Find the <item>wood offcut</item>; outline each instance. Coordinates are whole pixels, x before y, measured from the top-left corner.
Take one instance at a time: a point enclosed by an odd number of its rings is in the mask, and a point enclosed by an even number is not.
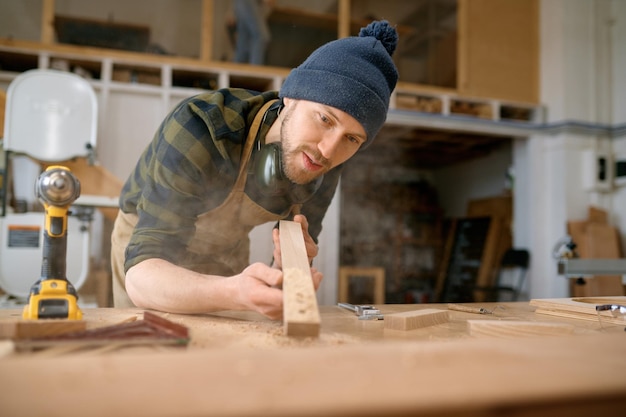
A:
[[[186,346],[190,340],[189,331],[186,327],[170,321],[154,313],[144,312],[144,320],[135,320],[119,324],[80,331],[74,331],[58,334],[15,340],[16,350],[33,350],[59,346],[83,348],[105,346],[113,344],[117,346],[128,345],[169,345]]]
[[[448,310],[432,309],[423,309],[418,310],[385,315],[385,329],[400,330],[406,331],[446,323],[449,321]]]
[[[467,324],[470,335],[475,336],[510,337],[514,338],[519,337],[542,336],[568,335],[574,333],[575,328],[573,325],[565,323],[549,323],[543,322],[521,321],[482,320],[481,320],[468,320]]]
[[[280,241],[283,272],[283,309],[284,331],[287,336],[312,337],[319,337],[321,320],[303,235],[301,225],[295,222],[282,220],[280,224]]]
[[[535,313],[559,317],[577,319],[598,322],[598,313],[596,310],[596,305],[609,304],[613,304],[626,305],[626,296],[607,296],[603,297],[579,297],[559,299],[533,299],[528,303],[532,306],[536,307]],[[623,319],[618,317],[613,317],[607,312],[602,314],[603,318],[603,322],[618,325],[623,324]]]

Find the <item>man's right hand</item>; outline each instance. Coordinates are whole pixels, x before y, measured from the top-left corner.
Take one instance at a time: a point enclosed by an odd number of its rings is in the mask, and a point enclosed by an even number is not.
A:
[[[245,306],[250,310],[255,311],[271,319],[277,320],[282,318],[283,308],[283,296],[281,288],[283,276],[282,271],[271,267],[261,263],[255,263],[245,268],[241,274],[231,277],[238,281],[238,292],[240,303]]]

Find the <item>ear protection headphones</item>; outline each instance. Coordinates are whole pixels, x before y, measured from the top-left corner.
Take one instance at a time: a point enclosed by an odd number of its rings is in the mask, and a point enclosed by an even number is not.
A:
[[[293,203],[298,204],[303,203],[309,199],[320,187],[323,180],[323,175],[308,184],[297,184],[288,179],[284,173],[282,161],[282,146],[280,142],[275,142],[262,145],[255,154],[252,166],[252,172],[259,190],[264,196],[271,197],[281,197],[285,196]]]

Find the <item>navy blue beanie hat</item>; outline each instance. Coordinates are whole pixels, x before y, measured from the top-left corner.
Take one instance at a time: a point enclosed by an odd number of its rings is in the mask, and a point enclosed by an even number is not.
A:
[[[371,22],[367,27],[361,29],[358,37],[348,37],[329,42],[316,50],[298,67],[292,70],[283,84],[278,96],[321,103],[344,111],[360,122],[367,134],[367,141],[362,147],[369,145],[386,120],[390,96],[396,85],[398,74],[396,67],[391,57],[397,45],[398,35],[395,29],[385,20]]]

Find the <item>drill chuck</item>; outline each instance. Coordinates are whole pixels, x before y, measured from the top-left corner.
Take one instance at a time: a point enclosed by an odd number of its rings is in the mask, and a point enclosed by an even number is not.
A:
[[[80,184],[76,177],[67,169],[60,167],[51,167],[42,173],[38,179],[35,186],[35,194],[43,203],[52,206],[58,206],[62,207],[67,206],[74,202],[80,196]]]

